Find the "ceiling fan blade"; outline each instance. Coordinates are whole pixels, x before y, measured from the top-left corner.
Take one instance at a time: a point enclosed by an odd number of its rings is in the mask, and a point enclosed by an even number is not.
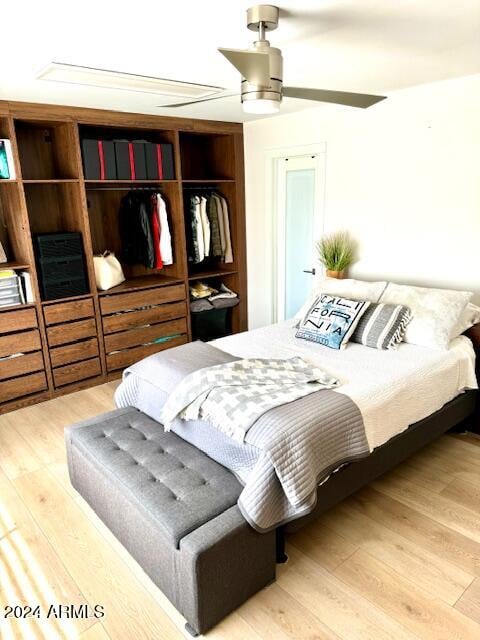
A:
[[[162,108],[173,108],[186,106],[204,102],[209,101],[217,100],[230,97],[239,95],[237,92],[235,93],[223,94],[223,95],[211,97],[179,103],[161,105],[157,105],[157,107]]]
[[[268,54],[254,51],[219,48],[218,51],[224,55],[229,61],[241,74],[250,84],[269,85],[270,77],[270,62]]]
[[[365,94],[337,91],[306,88],[290,87],[283,87],[282,94],[285,97],[289,97],[333,103],[360,108],[367,108],[387,98],[385,96],[380,96]]]

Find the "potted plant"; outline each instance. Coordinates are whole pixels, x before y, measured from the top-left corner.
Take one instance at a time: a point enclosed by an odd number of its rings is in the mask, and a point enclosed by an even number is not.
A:
[[[347,232],[341,231],[324,236],[317,242],[317,249],[320,262],[326,267],[326,276],[334,278],[343,278],[346,269],[351,265],[354,260],[354,243]]]

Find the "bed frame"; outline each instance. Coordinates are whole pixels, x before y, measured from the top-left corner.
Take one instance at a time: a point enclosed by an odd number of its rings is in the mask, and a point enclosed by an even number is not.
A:
[[[480,412],[479,391],[472,390],[458,396],[435,413],[412,425],[406,430],[373,451],[368,457],[344,467],[317,489],[317,504],[312,512],[277,529],[277,563],[285,562],[287,558],[284,551],[284,535],[298,530],[369,483],[390,470],[446,432],[453,429],[480,433]],[[480,323],[466,332],[473,344],[476,355],[476,375],[480,386]]]

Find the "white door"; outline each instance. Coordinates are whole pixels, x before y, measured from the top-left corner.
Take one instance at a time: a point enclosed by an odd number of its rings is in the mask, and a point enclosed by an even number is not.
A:
[[[276,185],[276,214],[274,218],[276,245],[274,268],[276,272],[276,293],[275,316],[277,321],[293,317],[305,301],[313,285],[313,279],[318,268],[318,261],[316,257],[316,244],[323,231],[323,216],[325,155],[321,153],[313,155],[277,158]]]

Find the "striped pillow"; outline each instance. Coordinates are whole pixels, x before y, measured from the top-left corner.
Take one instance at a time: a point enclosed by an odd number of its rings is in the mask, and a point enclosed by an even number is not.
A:
[[[403,340],[408,323],[412,320],[411,310],[407,306],[387,304],[378,304],[372,303],[360,320],[351,338],[351,342],[357,342],[369,347],[380,349],[396,349]]]

